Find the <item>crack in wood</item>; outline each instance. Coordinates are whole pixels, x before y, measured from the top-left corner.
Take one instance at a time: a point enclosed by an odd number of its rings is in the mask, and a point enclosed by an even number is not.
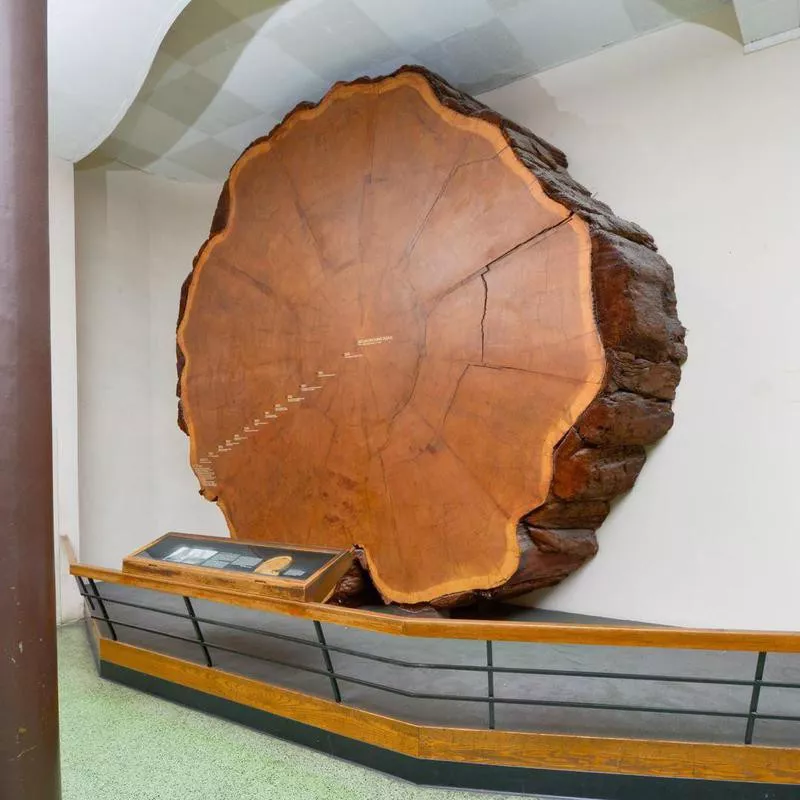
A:
[[[484,291],[483,306],[482,314],[480,322],[481,340],[481,362],[484,358],[485,348],[485,322],[487,314],[488,300],[488,285],[486,279],[486,274],[489,268],[488,267],[480,273]]]
[[[486,264],[484,268],[486,274],[495,267],[503,260],[524,248],[538,244],[540,240],[545,238],[560,228],[570,223],[576,215],[573,211],[561,220],[545,228],[537,233],[513,246]]]
[[[460,386],[467,372],[472,365],[468,363],[464,368],[457,381],[442,419],[441,427],[442,431],[446,425],[448,417],[453,406]]]
[[[521,367],[488,363],[484,361],[479,363],[475,362],[468,362],[467,366],[472,367],[489,369],[501,371],[511,371],[518,372],[565,381],[579,385],[585,385],[588,379],[572,377],[544,371],[528,369]],[[601,386],[602,380],[590,381]]]
[[[226,260],[222,260],[218,263],[220,267],[243,279],[262,293],[272,297],[276,297],[274,290],[266,283],[259,280],[247,272]]]
[[[428,311],[429,315],[442,301],[477,277],[486,275],[501,262],[509,256],[528,246],[535,246],[542,239],[568,223],[576,216],[573,212],[556,223],[547,227],[515,245],[471,273],[437,296],[431,302]]]

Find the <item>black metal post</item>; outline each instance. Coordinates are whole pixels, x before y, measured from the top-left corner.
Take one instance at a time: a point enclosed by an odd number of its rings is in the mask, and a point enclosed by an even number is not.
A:
[[[342,702],[340,691],[334,670],[329,650],[324,635],[322,627],[320,622],[315,620],[314,625],[318,641],[322,647],[322,652],[323,658],[327,672],[328,672],[334,698],[337,703]]]
[[[486,647],[487,669],[488,693],[489,701],[488,705],[489,711],[489,729],[495,730],[495,714],[494,691],[493,646],[492,641],[486,641]]]
[[[755,677],[755,681],[752,692],[749,712],[745,736],[745,744],[748,745],[752,744],[755,725],[766,662],[767,652],[760,652],[758,656]]]
[[[89,578],[88,581],[92,591],[94,598],[97,602],[99,608],[113,640],[118,642],[118,637],[115,629],[111,621],[102,598],[98,590],[94,579]]]
[[[184,595],[183,599],[185,603],[187,611],[190,617],[199,643],[203,651],[208,668],[213,666],[212,660],[198,621],[195,614],[190,598]]]
[[[83,578],[77,575],[75,578],[79,591],[79,592],[86,602],[88,602],[90,610],[94,612],[95,608],[93,599],[87,591]]]

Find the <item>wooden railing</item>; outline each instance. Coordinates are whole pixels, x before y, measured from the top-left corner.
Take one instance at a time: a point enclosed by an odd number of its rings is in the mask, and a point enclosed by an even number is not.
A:
[[[677,649],[722,650],[785,653],[800,653],[800,633],[655,627],[647,626],[590,625],[454,619],[436,619],[408,616],[315,603],[306,603],[274,598],[262,598],[194,583],[188,584],[127,574],[118,570],[76,564],[71,565],[71,573],[78,578],[90,579],[206,600],[393,635],[432,638],[594,645],[626,647],[655,647]]]
[[[753,745],[756,723],[767,720],[800,723],[800,717],[758,708],[762,689],[779,689],[795,695],[800,689],[799,681],[774,682],[764,677],[769,653],[800,654],[800,634],[789,632],[738,631],[607,625],[585,625],[461,619],[436,619],[255,596],[204,585],[131,574],[121,571],[72,563],[71,568],[87,601],[101,661],[114,677],[142,674],[168,685],[178,685],[234,703],[234,709],[244,705],[420,759],[438,759],[487,764],[632,775],[800,785],[800,748]],[[682,715],[741,720],[741,744],[728,744],[575,736],[495,730],[496,712],[507,705],[530,706],[534,721],[537,708],[590,709],[602,711]],[[521,665],[498,664],[493,655],[493,642],[745,652],[755,653],[749,678],[724,675],[646,674],[638,671],[552,669],[537,661],[536,651]],[[720,710],[707,702],[705,690],[694,692],[695,706],[682,707],[661,701],[658,706],[598,698],[582,701],[568,694],[554,699],[537,692],[512,698],[496,691],[496,679],[505,675],[548,677],[559,680],[594,678],[632,683],[644,681],[729,687],[747,692],[740,707]],[[436,700],[486,706],[486,728],[460,729],[419,725],[402,717],[385,717],[348,702],[346,687],[360,687],[421,701]],[[367,652],[338,637],[334,645],[325,638],[323,623],[393,636],[484,641],[486,650],[485,664],[429,663],[389,649]],[[422,687],[377,679],[369,672],[341,671],[340,655],[406,668],[403,672],[447,670],[485,673],[486,692],[445,695],[434,678]],[[302,693],[218,669],[226,652],[320,676],[330,682],[330,698]],[[309,620],[317,636],[287,634],[285,627],[272,631],[243,624],[238,620],[205,615],[195,599]],[[233,648],[233,642],[209,632],[225,628],[260,639],[271,638],[318,650],[320,661],[286,662],[280,652],[269,648],[258,655]],[[141,633],[161,635],[203,653],[202,665],[136,643]],[[150,621],[122,616],[115,609],[184,619],[193,625],[194,637]],[[182,597],[183,603],[171,606],[146,600],[149,591]],[[110,583],[145,591],[142,595],[107,591]]]

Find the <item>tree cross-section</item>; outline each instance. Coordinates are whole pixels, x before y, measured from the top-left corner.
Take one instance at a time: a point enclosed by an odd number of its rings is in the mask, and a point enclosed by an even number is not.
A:
[[[559,581],[596,552],[595,533],[613,496],[630,488],[644,461],[644,449],[672,426],[671,403],[685,354],[670,270],[644,230],[617,218],[567,175],[564,154],[424,70],[406,67],[390,77],[336,85],[318,105],[302,104],[266,137],[252,144],[232,168],[210,234],[184,287],[178,333],[180,419],[191,440],[191,462],[206,498],[218,502],[236,538],[361,549],[363,564],[385,600],[404,603],[464,601],[477,595],[503,596]]]

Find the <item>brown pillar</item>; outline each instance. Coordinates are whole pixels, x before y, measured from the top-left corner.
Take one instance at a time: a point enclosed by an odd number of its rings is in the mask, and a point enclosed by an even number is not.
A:
[[[0,797],[4,800],[56,800],[60,797],[54,601],[49,324],[48,187],[46,37],[46,0],[0,0],[0,221]]]

